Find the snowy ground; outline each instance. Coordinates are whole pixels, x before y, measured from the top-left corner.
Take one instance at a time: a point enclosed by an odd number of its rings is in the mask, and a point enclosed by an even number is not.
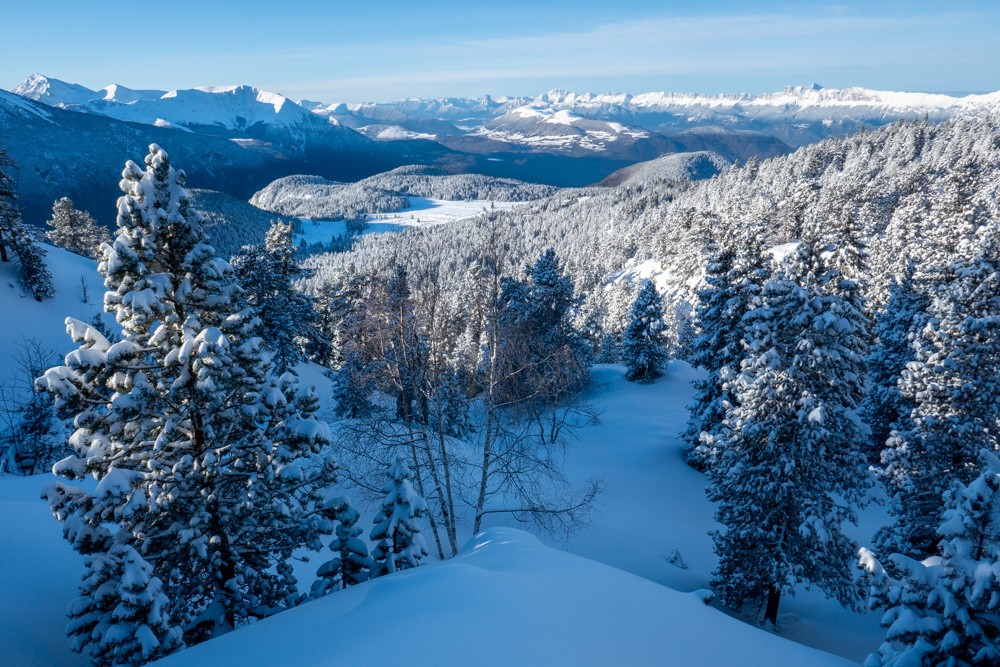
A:
[[[523,533],[509,532],[499,519],[488,525],[490,532],[457,559],[366,584],[293,610],[177,656],[174,664],[275,663],[279,655],[298,665],[320,662],[378,664],[406,657],[420,664],[628,663],[741,664],[845,664],[830,656],[784,640],[789,639],[858,661],[882,641],[877,615],[850,612],[813,591],[782,599],[778,638],[702,604],[691,592],[708,587],[716,561],[708,533],[714,526],[712,505],[704,497],[705,477],[685,465],[677,435],[683,428],[695,370],[675,361],[665,377],[648,386],[624,382],[622,366],[597,366],[590,398],[600,415],[600,424],[580,430],[567,451],[567,473],[574,482],[603,475],[606,492],[591,526],[575,534],[566,544],[541,541],[560,550],[545,548]],[[64,633],[66,607],[75,595],[83,560],[70,550],[39,494],[52,478],[46,475],[33,478],[0,477],[0,590],[2,665],[85,665],[88,660],[70,652]],[[72,348],[62,323],[67,314],[86,320],[99,310],[100,280],[91,261],[52,248],[48,258],[56,276],[57,298],[40,304],[22,293],[10,264],[0,266],[0,307],[7,321],[8,335],[0,337],[1,370],[8,375],[20,338],[33,337],[62,354]],[[878,506],[866,509],[854,537],[865,545],[885,517]],[[328,382],[317,367],[306,367],[302,379],[321,385],[321,396],[329,397]],[[77,287],[82,273],[91,285],[91,303],[84,304]],[[310,645],[287,654],[281,649],[299,637],[311,639]],[[391,642],[375,637],[387,623],[393,625]],[[311,575],[321,558],[298,570]],[[669,558],[678,552],[685,568]]]
[[[411,206],[399,212],[378,214],[374,216],[369,216],[368,226],[364,233],[396,232],[408,227],[433,226],[473,218],[490,209],[507,209],[522,205],[522,202],[494,202],[483,200],[453,201],[413,197],[409,197]],[[296,243],[303,239],[309,244],[329,242],[333,237],[343,235],[346,231],[346,222],[342,220],[314,220],[302,218],[302,233],[295,236]]]
[[[848,661],[776,637],[729,618],[704,605],[696,595],[679,593],[608,566],[546,547],[524,531],[496,527],[479,535],[455,559],[379,579],[323,598],[165,659],[161,664],[183,666],[237,664],[251,666],[340,664],[349,665],[742,665],[849,665]]]

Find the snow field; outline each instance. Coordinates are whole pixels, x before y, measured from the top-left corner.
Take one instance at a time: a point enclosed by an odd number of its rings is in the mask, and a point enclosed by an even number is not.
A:
[[[484,200],[452,201],[409,196],[411,206],[399,212],[382,213],[369,217],[364,234],[401,231],[408,227],[429,227],[474,218],[486,211],[493,209],[508,209],[524,204],[520,202],[493,202]],[[308,244],[329,242],[332,238],[346,233],[346,220],[314,220],[301,217],[302,231],[293,238],[297,244],[303,240]]]

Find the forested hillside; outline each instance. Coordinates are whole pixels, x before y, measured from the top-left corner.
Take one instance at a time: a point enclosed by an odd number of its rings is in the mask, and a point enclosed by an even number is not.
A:
[[[720,240],[760,237],[768,247],[800,239],[805,224],[814,219],[831,228],[849,219],[870,248],[868,294],[876,307],[886,301],[890,278],[901,273],[910,260],[956,243],[946,219],[967,207],[983,209],[979,215],[995,213],[1000,164],[1000,123],[995,117],[982,120],[935,124],[908,121],[843,139],[831,139],[802,148],[790,155],[731,169],[713,179],[696,182],[631,179],[621,186],[601,191],[569,192],[536,202],[531,208],[491,213],[488,220],[363,239],[350,254],[312,258],[310,265],[317,270],[312,289],[353,266],[358,273],[383,274],[398,260],[419,276],[428,254],[438,257],[453,275],[470,269],[486,234],[500,233],[510,248],[505,273],[514,274],[549,246],[555,249],[586,302],[579,316],[606,332],[619,333],[632,288],[621,284],[624,278],[653,275],[674,308],[674,338],[691,306],[709,253]],[[447,292],[463,290],[453,282],[441,286]]]

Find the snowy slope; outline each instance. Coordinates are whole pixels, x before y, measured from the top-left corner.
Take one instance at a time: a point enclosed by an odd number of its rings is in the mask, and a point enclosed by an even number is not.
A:
[[[7,322],[5,334],[0,337],[0,366],[0,382],[14,382],[17,374],[15,359],[19,356],[22,344],[27,339],[36,339],[43,348],[60,357],[75,347],[67,335],[64,320],[68,317],[89,321],[98,313],[103,311],[102,304],[104,289],[101,276],[96,272],[96,262],[61,249],[46,245],[47,254],[45,261],[53,275],[56,292],[54,299],[38,302],[21,286],[16,260],[6,263],[0,262],[0,311]],[[83,302],[80,286],[81,278],[87,282],[89,294],[88,304]],[[107,323],[114,320],[108,316]]]
[[[680,593],[598,563],[548,548],[523,531],[496,527],[477,536],[452,560],[370,582],[327,597],[165,659],[163,665],[198,665],[235,663],[250,666],[337,664],[354,665],[545,665],[675,664],[692,665],[846,665],[851,663],[754,629],[705,606],[696,595]]]
[[[656,159],[631,165],[615,172],[599,183],[598,186],[612,187],[626,183],[635,184],[646,184],[657,181],[674,181],[699,180],[715,176],[728,166],[728,161],[713,152],[700,151],[689,153],[670,154]]]
[[[702,604],[692,592],[707,588],[715,562],[708,531],[714,528],[713,506],[704,496],[705,477],[685,465],[679,435],[696,372],[684,363],[674,362],[666,377],[650,385],[627,383],[619,366],[597,366],[590,398],[600,414],[601,424],[582,430],[567,451],[567,475],[576,482],[601,474],[607,491],[590,528],[577,532],[567,544],[552,544],[577,556],[541,546],[536,540],[495,520],[461,557],[337,593],[174,656],[166,664],[400,664],[557,664],[826,665],[850,663],[800,645],[805,643],[858,661],[880,643],[879,614],[856,614],[808,590],[782,600],[778,637]],[[82,559],[71,552],[38,494],[49,477],[29,479],[0,477],[0,553],[14,554],[0,576],[0,608],[7,610],[0,631],[7,659],[18,665],[85,664],[66,648],[64,609],[75,594]],[[865,545],[881,516],[869,510],[855,536]],[[321,557],[296,569],[304,585]],[[667,559],[676,550],[685,566]],[[320,374],[309,373],[307,380],[325,380]]]

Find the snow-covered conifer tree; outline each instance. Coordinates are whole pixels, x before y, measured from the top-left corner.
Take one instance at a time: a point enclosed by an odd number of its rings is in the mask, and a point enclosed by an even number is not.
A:
[[[985,466],[981,474],[967,485],[958,484],[952,491],[938,531],[940,554],[919,562],[901,554],[892,554],[889,559],[901,578],[895,579],[884,570],[870,551],[862,549],[860,566],[868,571],[872,587],[869,603],[874,608],[886,608],[881,624],[887,629],[886,641],[865,663],[866,667],[901,667],[905,665],[952,665],[958,666],[1000,665],[1000,461],[993,452],[984,450],[981,454]]]
[[[165,152],[153,144],[143,169],[129,161],[122,175],[117,239],[104,247],[105,307],[122,325],[121,340],[113,344],[92,326],[68,318],[68,332],[81,346],[35,382],[39,388],[54,393],[58,410],[74,418],[75,431],[68,441],[75,454],[56,464],[54,472],[71,480],[90,474],[98,481],[93,493],[59,481],[45,492],[73,547],[85,555],[109,554],[121,546],[131,547],[148,563],[169,597],[164,623],[183,627],[189,644],[295,603],[299,598],[287,562],[296,548],[320,548],[319,536],[333,528],[318,513],[323,501],[321,489],[335,479],[336,465],[321,453],[330,440],[329,427],[314,417],[319,402],[314,392],[301,390],[293,373],[276,376],[270,370],[254,310],[245,307],[231,270],[204,240],[200,215],[191,208],[182,173],[173,169]],[[100,644],[106,638],[92,634],[85,640]]]
[[[325,511],[338,521],[335,538],[330,544],[330,548],[336,556],[323,564],[317,571],[317,579],[312,588],[312,596],[316,598],[336,590],[367,581],[370,575],[373,564],[366,544],[360,537],[363,531],[359,525],[360,515],[346,497],[338,497],[327,501]]]
[[[756,237],[742,240],[739,251],[722,245],[710,257],[705,276],[706,287],[699,292],[696,322],[699,334],[691,343],[691,362],[707,370],[707,377],[694,383],[696,390],[695,398],[689,407],[690,415],[685,436],[690,445],[687,459],[692,466],[701,470],[707,469],[717,457],[720,434],[728,407],[735,404],[729,384],[739,371],[744,354],[743,341],[746,325],[743,318],[757,303],[763,285],[770,275],[770,258],[764,254],[763,245]]]
[[[275,220],[267,232],[264,245],[244,246],[241,253],[233,258],[233,266],[250,305],[256,309],[262,322],[261,332],[274,352],[273,363],[279,371],[291,369],[305,359],[304,351],[315,334],[316,314],[311,297],[295,289],[293,281],[310,274],[298,265],[295,258],[295,247],[292,241],[292,225]]]
[[[813,236],[805,238],[783,264],[780,273],[765,284],[760,305],[746,315],[746,355],[740,372],[732,382],[735,405],[728,409],[717,461],[710,469],[709,498],[719,502],[716,517],[723,528],[713,535],[719,562],[714,582],[725,604],[738,608],[748,601],[767,601],[764,620],[776,624],[780,595],[805,581],[846,603],[855,596],[848,562],[857,549],[843,531],[844,524],[857,520],[851,502],[860,500],[868,481],[863,458],[856,447],[868,434],[855,413],[863,382],[861,334],[851,325],[850,304],[830,290],[831,278],[837,274],[824,263],[829,249]]]
[[[53,245],[93,259],[100,259],[100,249],[102,244],[111,241],[107,229],[98,225],[92,216],[88,212],[76,209],[69,198],[64,197],[54,201],[52,218],[46,222],[52,229],[46,232],[46,236]]]
[[[428,555],[419,523],[429,510],[426,502],[412,485],[413,474],[404,459],[399,459],[386,471],[389,479],[383,490],[386,494],[369,537],[377,543],[372,554],[373,562],[372,577],[378,576],[418,566],[421,560]]]
[[[662,301],[652,281],[646,280],[640,290],[633,304],[631,320],[623,335],[622,351],[624,361],[627,367],[626,377],[628,381],[650,382],[663,374],[666,357],[664,346],[664,334],[665,326],[663,319]]]
[[[862,407],[862,417],[872,430],[871,443],[868,454],[870,462],[877,464],[894,425],[909,416],[912,405],[901,394],[898,386],[899,380],[908,363],[914,360],[915,351],[911,343],[911,336],[917,332],[929,301],[915,279],[915,264],[911,262],[905,274],[892,282],[886,304],[876,321],[874,332],[874,345],[866,360],[869,377],[869,390]]]
[[[511,363],[520,369],[510,373],[504,390],[513,402],[525,402],[529,399],[541,404],[554,402],[580,389],[588,380],[593,351],[583,337],[572,325],[572,312],[579,304],[573,280],[564,272],[559,259],[553,249],[549,248],[531,265],[527,267],[528,281],[506,279],[500,299],[504,306],[498,326]]]
[[[911,412],[897,423],[882,454],[882,472],[893,498],[890,510],[897,522],[879,534],[877,544],[882,553],[898,552],[918,559],[937,552],[936,526],[943,507],[944,493],[956,482],[968,483],[977,473],[978,448],[1000,449],[1000,238],[995,225],[982,225],[976,239],[963,241],[955,258],[936,286],[932,284],[930,300],[923,325],[913,338],[914,360],[908,363],[899,380],[900,398],[912,405]]]
[[[153,568],[130,546],[118,543],[107,552],[86,556],[86,570],[80,589],[81,595],[70,607],[71,621],[67,629],[76,650],[86,650],[96,665],[124,665],[141,664],[160,658],[183,646],[181,628],[172,625],[166,612],[169,602],[163,592],[161,580],[152,575]]]

